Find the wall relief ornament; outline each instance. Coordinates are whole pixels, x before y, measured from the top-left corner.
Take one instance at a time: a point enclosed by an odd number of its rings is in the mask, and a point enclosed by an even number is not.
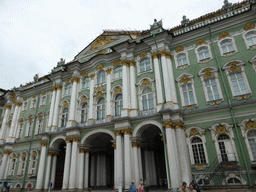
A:
[[[249,121],[245,124],[246,126],[244,130],[244,132],[245,132],[251,129],[256,128],[256,122],[251,120]]]
[[[103,97],[103,93],[100,91],[98,91],[96,95],[98,97]]]
[[[199,131],[197,129],[193,128],[192,128],[190,132],[191,133],[189,134],[194,136],[199,134]]]
[[[138,55],[142,58],[146,56],[147,56],[147,52],[143,52]]]
[[[112,69],[110,68],[109,67],[106,71],[107,75],[111,74]]]
[[[114,90],[115,95],[117,93],[122,93],[122,91],[121,87],[116,87]]]
[[[28,121],[31,122],[33,121],[33,116],[31,114],[28,118]]]
[[[101,70],[105,67],[101,64],[99,64],[96,69],[96,71]]]
[[[37,152],[35,151],[33,151],[32,156],[32,157],[36,157],[37,156]]]
[[[142,83],[141,88],[145,86],[150,86],[150,82],[146,79],[144,79]]]
[[[215,75],[210,71],[213,69],[207,68],[204,70],[202,71],[206,74],[204,74],[204,79],[210,78],[211,77],[215,77]]]
[[[226,128],[224,125],[221,125],[217,126],[215,133],[215,136],[221,133],[229,133],[230,135],[230,133]]]
[[[185,48],[181,46],[177,46],[176,50],[175,50],[177,53],[183,51],[184,49]]]
[[[195,167],[197,170],[204,170],[206,167],[203,165],[199,165]]]
[[[84,77],[84,76],[88,76],[88,73],[85,69],[80,75]]]
[[[248,95],[244,95],[236,97],[239,101],[243,100],[247,100],[250,96],[250,94],[246,94]]]
[[[197,47],[203,44],[207,44],[205,40],[201,39],[196,42],[196,47]]]
[[[103,46],[114,41],[116,41],[110,38],[112,37],[108,36],[101,36],[97,38],[94,43],[93,42],[90,49],[91,51],[95,49]]]
[[[112,65],[114,66],[118,66],[117,65],[121,64],[121,60],[115,60]]]
[[[221,105],[221,102],[223,101],[220,100],[216,101],[210,102],[210,105],[217,107],[220,103]]]
[[[63,109],[65,107],[68,107],[68,102],[66,101],[64,101],[63,105]]]
[[[247,24],[244,28],[245,31],[246,29],[246,31],[254,28],[255,26],[254,22],[253,24],[250,22],[248,23]]]
[[[241,69],[238,65],[237,67],[238,62],[237,61],[233,62],[232,62],[227,65],[230,66],[229,74],[230,72],[241,71]]]
[[[81,103],[86,101],[87,102],[88,102],[87,98],[88,97],[84,96],[81,98]]]
[[[228,32],[224,32],[219,35],[219,40],[224,39],[222,38],[230,37],[230,34]]]
[[[183,83],[184,84],[188,82],[191,82],[191,79],[187,76],[186,76],[182,77],[182,79],[180,80],[180,84]]]
[[[43,119],[43,113],[41,113],[38,115],[38,119],[41,120]]]
[[[103,50],[101,50],[96,53],[98,54],[103,54],[107,51],[105,49]]]
[[[20,118],[19,123],[24,123],[24,121],[25,120],[21,119]]]

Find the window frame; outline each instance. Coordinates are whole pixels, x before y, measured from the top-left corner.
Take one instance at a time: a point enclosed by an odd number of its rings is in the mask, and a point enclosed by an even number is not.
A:
[[[122,70],[122,65],[118,65],[114,67],[113,72],[113,79],[114,81],[122,79]],[[119,74],[117,78],[115,77],[116,71],[115,70],[119,68],[121,68],[121,70],[119,70],[118,69]],[[121,77],[120,75],[120,71],[121,71]]]
[[[255,50],[256,49],[256,41],[255,43],[254,45],[250,46],[247,40],[246,36],[251,33],[255,33],[256,36],[256,32],[255,28],[253,29],[251,29],[247,31],[244,31],[244,33],[242,35],[243,38],[247,49]],[[256,40],[256,38],[255,36],[255,42]]]
[[[22,108],[22,112],[27,110],[28,106],[28,101],[23,101]]]
[[[59,125],[61,128],[65,128],[67,126],[68,120],[69,115],[69,107],[63,107],[61,108],[60,119]],[[68,110],[67,112],[65,112],[63,111],[66,109]],[[63,123],[63,119],[64,121],[64,126]]]
[[[176,52],[174,53],[174,57],[176,68],[177,69],[181,70],[182,69],[186,69],[189,65],[190,67],[190,60],[189,62],[188,52],[184,50],[185,51]],[[181,55],[185,55],[187,62],[187,64],[179,66],[178,63],[178,57]]]
[[[205,63],[210,61],[211,59],[212,61],[213,56],[212,58],[211,48],[210,50],[210,45],[206,44],[203,44],[195,48],[195,53],[197,58],[197,62],[200,63]],[[200,56],[199,50],[203,48],[207,48],[209,55],[209,57],[207,58],[202,59],[201,61]]]
[[[79,118],[80,116],[80,121],[78,121],[82,124],[87,124],[88,120],[89,110],[89,106],[88,102],[82,102],[80,105],[80,109],[79,110],[80,114]],[[82,110],[84,110],[85,109],[86,113],[85,112],[86,116],[86,121],[84,122],[82,122]],[[84,109],[83,106],[85,104],[87,104],[87,107],[85,108]]]
[[[236,47],[235,39],[232,37],[225,37],[218,41],[218,45],[221,56],[232,56],[238,52],[237,45]],[[230,41],[232,45],[234,50],[226,53],[224,53],[222,47],[222,43],[226,41]]]
[[[106,71],[102,69],[103,70],[99,70],[97,73],[96,80],[96,85],[101,85],[102,83],[102,85],[106,84],[106,80],[107,76],[106,78],[107,74],[106,76]],[[99,78],[101,77],[101,82],[99,82]],[[100,73],[104,73],[104,75],[100,75]],[[104,76],[104,82],[102,81],[103,79],[102,79]]]
[[[34,116],[33,116],[31,121],[29,121],[29,116],[27,120],[26,132],[25,136],[27,137],[31,137],[32,136],[33,128],[34,120]],[[30,127],[30,123],[31,123],[31,127]],[[29,126],[30,128],[29,130]]]
[[[18,127],[17,128],[18,130],[17,131],[16,138],[21,139],[22,137],[23,132],[25,124],[25,122],[22,118],[23,122],[19,122],[22,120],[20,119],[18,123]],[[19,126],[22,125],[21,127]]]
[[[28,174],[32,175],[36,175],[37,172],[35,171],[37,170],[38,158],[39,154],[37,150],[33,150],[34,151],[31,151],[29,159],[30,158],[28,173]],[[33,162],[35,162],[35,166],[33,168]],[[35,159],[32,158],[35,157]]]
[[[106,99],[103,97],[101,97],[97,99],[96,104],[96,118],[95,118],[97,122],[105,121],[106,117]],[[101,114],[102,118],[100,120],[98,117],[98,111],[102,111],[101,112]],[[101,100],[102,98],[104,101],[103,103],[99,103]],[[101,107],[100,110],[98,110],[98,107]],[[104,112],[104,118],[103,115],[103,110]],[[104,105],[104,109],[102,108]]]
[[[47,102],[47,95],[42,95],[40,98],[40,107],[42,107],[46,106]],[[44,100],[43,100],[45,97],[45,102],[43,103]]]
[[[148,53],[143,57],[138,56],[135,60],[137,69],[137,76],[139,76],[146,73],[152,73],[153,71],[153,61],[150,53]],[[141,72],[140,69],[140,62],[146,58],[148,58],[150,62],[150,67],[151,69],[147,71]]]
[[[81,89],[82,90],[90,89],[90,80],[91,81],[89,76],[86,76],[82,78]],[[88,85],[89,85],[87,88],[85,85],[84,89],[83,87],[84,82],[87,82],[84,80],[88,79]],[[86,85],[86,83],[84,84]]]
[[[24,174],[24,172],[22,173],[20,172],[24,171],[25,171],[26,164],[27,160],[27,153],[25,152],[21,152],[20,155],[19,164],[18,171],[17,175],[23,176]],[[24,167],[22,169],[22,164],[24,163]],[[23,154],[25,154],[25,157],[23,157]],[[25,158],[25,159],[23,162],[23,158]]]
[[[64,96],[70,96],[72,91],[72,83],[68,82],[64,84],[64,86],[63,86],[63,98]],[[69,91],[67,92],[67,91],[69,88],[67,88],[68,85],[70,85],[70,92]],[[67,92],[67,93],[66,92]]]

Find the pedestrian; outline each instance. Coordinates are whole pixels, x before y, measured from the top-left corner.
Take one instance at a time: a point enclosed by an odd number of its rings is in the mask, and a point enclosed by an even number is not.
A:
[[[162,184],[163,184],[162,178],[159,178],[159,182],[160,188],[162,188]]]
[[[196,181],[194,180],[192,180],[192,182],[194,189],[198,192],[200,192],[200,189]]]
[[[187,183],[186,182],[182,182],[182,186],[180,187],[178,191],[181,192],[188,192],[187,185]]]
[[[134,185],[134,181],[131,181],[130,187],[129,188],[129,192],[137,192],[137,191]]]
[[[144,191],[146,192],[150,191],[149,190],[148,184],[146,180],[144,180]]]
[[[0,188],[1,192],[3,192],[3,185],[1,181],[0,183]]]
[[[144,192],[144,189],[143,182],[140,182],[139,188],[139,192]]]
[[[194,188],[192,181],[189,186],[189,192],[197,192]]]
[[[10,186],[11,188],[11,183],[9,181],[6,187],[7,192],[9,192]]]
[[[164,180],[165,182],[165,188],[168,188],[168,185],[166,177]]]

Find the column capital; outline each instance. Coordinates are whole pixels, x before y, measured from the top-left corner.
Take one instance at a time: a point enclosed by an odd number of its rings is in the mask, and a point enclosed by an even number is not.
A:
[[[124,66],[130,67],[130,61],[125,59],[121,61],[123,67]]]
[[[151,52],[151,55],[153,59],[158,58],[158,53],[157,52],[153,52],[152,54]]]
[[[75,76],[71,78],[71,83],[73,84],[75,82],[79,83],[80,82],[80,78]]]
[[[132,148],[137,147],[137,148],[141,147],[141,143],[136,141],[133,141],[132,144]]]
[[[54,155],[55,152],[48,152],[48,156],[50,156]]]
[[[122,135],[122,131],[120,130],[116,130],[112,132],[117,136],[121,136]]]
[[[185,124],[182,122],[165,122],[162,124],[164,128],[168,128],[177,129],[179,128],[184,130],[185,128]]]
[[[47,146],[47,142],[46,141],[43,141],[39,144],[43,147],[46,147]]]
[[[165,122],[161,125],[165,128],[174,128],[172,126],[172,122]]]
[[[169,53],[165,50],[161,50],[160,52],[159,50],[159,54],[161,55],[162,58],[164,56],[165,58],[168,54]]]
[[[15,105],[19,107],[23,106],[22,105],[22,103],[20,102],[15,102]]]
[[[5,108],[10,110],[11,109],[11,105],[5,104],[4,106]]]
[[[172,58],[172,54],[169,52],[167,52],[166,57],[166,58],[171,59]]]
[[[56,87],[54,85],[51,89],[51,93],[52,92],[56,91]]]
[[[95,74],[91,74],[90,77],[91,80],[93,80],[95,76]]]
[[[116,144],[112,144],[112,146],[114,149],[115,151],[116,147]]]
[[[10,150],[5,150],[4,149],[3,154],[8,155],[9,155],[13,152]]]
[[[185,130],[185,124],[182,122],[175,122],[173,123],[174,125],[172,126],[175,126],[175,129],[181,129]]]
[[[130,66],[131,66],[135,67],[135,63],[136,64],[134,60],[130,60]]]
[[[53,152],[53,156],[57,156],[59,153],[57,152]]]
[[[72,142],[72,138],[67,138],[65,139],[67,143],[71,143]]]
[[[57,90],[62,90],[62,85],[56,85]]]
[[[130,129],[122,129],[122,132],[125,136],[126,134],[131,135],[132,134],[132,130]]]
[[[109,68],[106,70],[107,75],[110,75],[112,70],[113,69]]]
[[[71,138],[73,142],[79,142],[80,141],[80,137],[73,137]]]
[[[84,153],[85,151],[85,149],[83,148],[79,148],[79,153]]]

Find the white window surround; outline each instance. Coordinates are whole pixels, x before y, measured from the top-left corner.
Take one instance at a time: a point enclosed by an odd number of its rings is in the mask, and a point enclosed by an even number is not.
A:
[[[69,82],[64,82],[62,86],[62,98],[67,96],[71,96],[72,88],[72,84],[69,80]],[[66,94],[66,90],[67,88],[66,87],[70,84],[71,85],[70,88],[70,93]]]
[[[27,118],[26,128],[25,137],[31,136],[33,131],[34,117],[33,115],[32,120],[33,121],[29,121],[29,118]]]
[[[122,79],[122,65],[120,64],[116,66],[115,66],[111,72],[113,77],[112,80],[114,81],[121,80]],[[117,68],[121,70],[117,70],[119,71],[119,75],[117,76],[120,76],[116,78],[115,75],[117,71],[114,71],[118,69]],[[119,68],[120,66],[121,68],[121,69]]]
[[[210,61],[211,59],[212,61],[213,56],[212,58],[211,48],[210,50],[210,45],[206,44],[203,44],[195,48],[195,53],[197,58],[197,62],[200,63],[205,63]],[[207,48],[208,49],[209,57],[204,59],[200,60],[199,53],[200,49],[202,49],[203,48]]]
[[[35,175],[36,175],[36,171],[38,160],[38,158],[39,154],[37,150],[34,150],[30,152],[30,156],[29,159],[30,157],[29,167],[28,174]]]
[[[153,71],[153,64],[152,66],[153,60],[150,53],[146,53],[148,54],[144,57],[141,57],[139,56],[135,58],[136,65],[137,69],[137,76],[139,76],[146,73],[152,73]],[[147,71],[141,72],[140,71],[140,62],[144,59],[146,58],[149,58],[150,62],[150,65],[151,69]]]
[[[238,176],[234,173],[228,173],[228,176],[227,174],[226,178],[223,179],[222,184],[223,185],[242,185],[240,184],[245,185],[246,185],[246,182],[241,175],[239,176]],[[240,183],[228,183],[228,180],[234,178],[240,181]]]
[[[221,101],[225,100],[223,98],[223,97],[219,81],[218,74],[218,70],[216,68],[212,67],[206,67],[204,68],[199,71],[198,75],[200,78],[202,83],[205,96],[207,104],[211,104],[212,102],[220,100]],[[216,83],[218,92],[220,99],[216,100],[214,100],[210,101],[208,96],[207,87],[205,81],[205,80],[209,79],[213,79],[214,78]],[[214,76],[208,77],[204,77],[205,75],[207,76],[206,72],[207,73],[212,73],[210,74]]]
[[[27,159],[27,153],[25,152],[21,152],[20,155],[19,162],[19,166],[17,175],[24,175],[26,165]],[[24,159],[25,157],[25,161]]]
[[[185,108],[189,106],[198,106],[197,98],[196,96],[194,84],[193,77],[194,79],[194,75],[193,75],[186,73],[182,73],[176,80],[178,83],[180,94],[181,101],[183,108]],[[184,85],[188,85],[186,84],[191,84],[194,97],[194,104],[192,105],[185,105],[185,99],[184,101],[182,86]],[[186,81],[182,80],[184,79],[188,79]]]
[[[241,74],[245,84],[247,92],[246,94],[242,94],[245,95],[250,96],[252,94],[251,91],[248,81],[246,76],[244,67],[245,63],[245,62],[238,60],[233,60],[228,62],[221,68],[226,71],[225,72],[229,82],[230,88],[234,99],[235,98],[240,99],[240,98],[242,95],[235,95],[235,91],[232,85],[232,81],[230,75],[237,72],[241,72]],[[237,69],[234,70],[235,66],[232,66],[232,63],[236,63]]]
[[[22,111],[26,111],[28,106],[28,101],[23,101],[22,107]]]
[[[238,51],[235,41],[234,37],[226,37],[218,41],[218,44],[217,42],[220,52],[221,56],[231,56],[238,52]],[[223,53],[222,47],[221,44],[225,41],[231,41],[234,51],[229,52],[227,53]]]
[[[256,55],[250,60],[248,61],[252,64],[253,68],[255,71],[256,73]]]
[[[89,76],[84,76],[80,78],[80,83],[81,81],[80,86],[80,91],[85,90],[91,89],[90,88],[90,81],[91,81]],[[84,81],[87,82],[84,80],[89,80],[89,84],[88,82],[89,86],[87,88],[86,86],[86,82],[85,84],[85,88],[83,88]]]
[[[41,95],[40,98],[40,102],[39,106],[42,107],[46,106],[47,99],[47,95]]]
[[[37,120],[35,130],[34,135],[37,135],[43,132],[44,120],[44,118],[45,114],[41,112],[37,115]],[[39,128],[39,124],[41,119],[41,121],[40,130],[38,130]],[[40,119],[39,120],[39,116],[42,118]]]
[[[17,133],[16,138],[21,138],[22,136],[25,125],[25,123],[24,118],[23,120],[22,118],[23,122],[19,122],[22,120],[20,118],[17,129]]]
[[[193,166],[197,166],[199,164],[195,164],[193,153],[192,147],[192,143],[191,142],[193,138],[197,137],[201,139],[203,144],[204,152],[207,166],[209,163],[208,155],[207,153],[206,146],[205,129],[203,129],[199,127],[193,127],[195,126],[191,127],[187,129],[186,128],[185,134],[189,137],[186,137],[186,141],[189,149],[189,153],[192,167]],[[191,130],[196,130],[197,132],[197,134],[195,135],[190,134],[191,132]]]
[[[215,145],[215,148],[217,153],[218,161],[220,162],[222,161],[221,156],[221,154],[219,146],[218,139],[219,135],[225,134],[229,136],[230,140],[232,153],[234,153],[236,161],[239,162],[238,154],[237,153],[236,146],[234,140],[233,125],[225,122],[220,122],[222,123],[216,123],[212,125],[209,129],[211,132],[212,138]],[[218,126],[225,127],[225,129],[223,130],[217,130],[218,128]]]
[[[37,95],[34,99],[32,96],[29,100],[30,102],[30,110],[32,110],[36,109],[37,105]]]
[[[14,153],[11,153],[10,156],[9,162],[8,165],[9,163],[8,170],[8,176],[12,176],[10,177],[14,176],[15,170],[17,163],[17,161],[18,159],[14,157],[18,157],[18,154]]]
[[[252,118],[250,119],[245,119],[241,121],[238,125],[240,127],[242,134],[243,137],[245,141],[248,151],[249,156],[252,163],[256,164],[256,159],[254,159],[252,153],[250,145],[248,139],[248,132],[252,130],[255,130],[256,132],[256,125],[255,128],[246,129],[246,123],[250,121],[255,122],[256,122],[256,118]]]
[[[78,107],[78,121],[80,124],[87,125],[88,120],[89,108],[89,103],[85,101],[83,102],[81,102]],[[86,116],[88,117],[84,120],[86,121],[82,123],[82,110],[86,110],[84,111],[88,114]],[[84,104],[87,104],[87,107],[86,108],[82,108]]]
[[[175,63],[176,67],[176,69],[182,69],[187,68],[190,64],[187,50],[183,50],[185,51],[175,52],[173,56],[174,56]],[[186,58],[187,62],[187,64],[179,66],[178,63],[178,59],[179,55],[181,55],[184,54]]]
[[[252,50],[256,49],[256,44],[255,44],[251,46],[249,44],[247,40],[246,35],[251,34],[249,33],[253,33],[256,34],[256,29],[254,28],[247,31],[244,31],[244,33],[242,33],[242,36],[243,38],[247,49],[252,49]]]
[[[103,69],[99,70],[95,73],[95,85],[105,85],[107,80],[107,74],[105,70]],[[105,80],[105,82],[103,82],[99,83],[98,80],[99,74],[102,72],[104,72]],[[103,78],[103,74],[101,77]],[[102,78],[101,81],[103,80]]]

